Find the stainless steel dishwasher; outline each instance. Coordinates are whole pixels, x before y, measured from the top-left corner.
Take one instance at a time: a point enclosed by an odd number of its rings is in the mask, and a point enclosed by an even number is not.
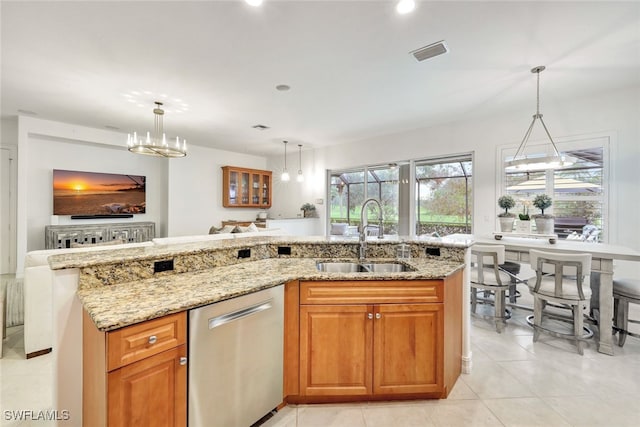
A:
[[[189,314],[189,345],[188,426],[193,427],[248,427],[267,414],[283,401],[283,354],[284,286],[278,286],[251,294],[191,310]]]

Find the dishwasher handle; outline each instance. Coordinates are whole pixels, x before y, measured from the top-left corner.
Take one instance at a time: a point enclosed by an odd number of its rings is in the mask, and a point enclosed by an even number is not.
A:
[[[232,312],[208,319],[208,324],[209,330],[223,325],[252,315],[272,308],[272,299],[261,302],[255,305],[251,306]]]

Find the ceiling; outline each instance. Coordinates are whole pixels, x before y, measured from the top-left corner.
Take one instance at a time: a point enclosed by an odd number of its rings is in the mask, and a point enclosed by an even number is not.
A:
[[[153,123],[153,101],[165,101],[164,126],[168,136],[180,135],[193,144],[259,155],[271,155],[282,150],[282,140],[304,145],[304,149],[357,141],[374,136],[517,109],[535,111],[535,77],[529,70],[536,65],[548,66],[541,76],[541,111],[548,102],[640,84],[640,1],[568,2],[487,2],[479,1],[419,2],[413,14],[397,15],[394,1],[265,0],[261,8],[253,8],[241,0],[188,2],[10,1],[1,2],[1,117],[15,117],[19,110],[35,112],[36,117],[102,128],[112,126],[123,132],[151,130]],[[444,38],[451,52],[424,62],[417,62],[409,52]],[[280,83],[292,87],[288,92],[274,89]],[[271,127],[265,131],[251,128],[257,123]]]

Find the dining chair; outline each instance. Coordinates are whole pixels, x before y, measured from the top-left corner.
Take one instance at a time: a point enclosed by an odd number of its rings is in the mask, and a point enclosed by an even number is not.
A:
[[[634,279],[613,279],[613,286],[614,308],[614,329],[618,334],[618,344],[621,348],[624,345],[627,335],[640,338],[640,334],[629,332],[629,323],[640,323],[640,320],[635,320],[629,319],[629,303],[640,304],[640,280]]]
[[[536,273],[536,280],[529,280],[528,284],[530,291],[534,298],[534,314],[527,319],[534,329],[533,342],[538,341],[540,332],[575,342],[579,354],[583,356],[585,340],[594,334],[584,326],[583,316],[591,295],[591,291],[588,279],[591,269],[591,254],[564,254],[534,250],[530,250],[530,264]],[[543,318],[569,321],[573,323],[573,334],[551,329],[551,325],[543,326]],[[548,308],[557,305],[570,308],[572,312],[571,318],[551,313]]]
[[[470,273],[471,301],[471,312],[477,316],[476,309],[478,303],[485,304],[492,304],[494,308],[492,316],[484,315],[479,316],[494,321],[497,333],[501,333],[504,329],[507,319],[510,318],[510,313],[505,306],[505,295],[511,284],[511,278],[509,274],[499,268],[499,264],[504,264],[505,260],[505,247],[502,245],[482,245],[474,244],[471,248],[471,257],[472,267]],[[483,291],[481,296],[477,295],[479,290]]]

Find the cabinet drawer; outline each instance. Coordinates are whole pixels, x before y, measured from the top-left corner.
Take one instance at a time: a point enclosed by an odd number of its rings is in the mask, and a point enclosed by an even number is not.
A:
[[[366,304],[373,303],[432,303],[443,302],[443,280],[415,280],[413,281],[324,281],[300,282],[300,304],[347,304],[362,303]]]
[[[107,333],[107,352],[108,362],[107,370],[110,371],[186,343],[186,312],[182,312],[127,327]]]

